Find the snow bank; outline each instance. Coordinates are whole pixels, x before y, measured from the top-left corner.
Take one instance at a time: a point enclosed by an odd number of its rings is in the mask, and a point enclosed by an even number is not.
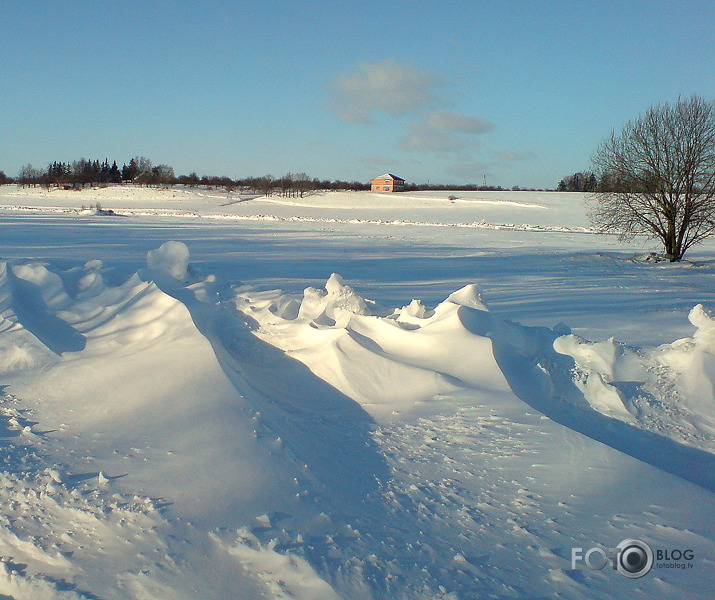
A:
[[[655,348],[632,349],[612,339],[594,343],[564,332],[562,328],[522,327],[491,314],[474,284],[465,286],[431,309],[417,300],[391,312],[377,309],[374,302],[364,299],[334,273],[322,289],[307,288],[301,297],[272,292],[237,294],[231,303],[260,324],[256,335],[304,363],[313,373],[365,407],[374,418],[389,418],[442,405],[461,388],[492,390],[499,394],[511,389],[523,396],[537,392],[552,398],[552,403],[591,408],[603,415],[665,435],[694,446],[713,445],[711,437],[715,427],[715,323],[707,311],[700,305],[691,310],[690,319],[696,329],[694,336]],[[0,369],[9,375],[52,363],[51,353],[80,352],[91,338],[94,349],[112,346],[108,339],[126,343],[161,339],[172,325],[169,315],[184,310],[185,294],[179,303],[151,283],[151,278],[185,284],[189,272],[189,249],[182,242],[168,242],[147,254],[147,282],[135,277],[118,287],[108,288],[101,277],[102,262],[89,262],[73,279],[76,290],[69,295],[64,278],[41,265],[27,263],[0,267],[0,318],[6,333],[0,341]],[[204,304],[215,296],[208,283],[192,286],[191,297],[202,297]]]
[[[22,264],[13,266],[0,261],[0,376],[11,378],[32,370],[44,368],[58,361],[57,357],[65,347],[80,347],[82,339],[68,330],[64,322],[53,317],[52,308],[61,309],[70,301],[61,284],[43,265]]]

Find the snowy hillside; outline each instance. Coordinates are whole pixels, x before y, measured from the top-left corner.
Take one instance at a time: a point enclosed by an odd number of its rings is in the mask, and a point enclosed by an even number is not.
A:
[[[715,312],[713,245],[704,245],[683,265],[640,261],[650,244],[630,247],[590,231],[581,194],[475,193],[450,201],[445,192],[404,195],[337,193],[297,199],[229,198],[216,192],[123,188],[50,193],[0,188],[0,386],[0,438],[2,442],[0,534],[0,596],[17,599],[284,599],[663,598],[709,598],[715,581]],[[630,537],[657,547],[693,552],[690,569],[657,567],[640,580],[571,564],[572,548],[611,547]],[[80,211],[97,203],[116,214]]]

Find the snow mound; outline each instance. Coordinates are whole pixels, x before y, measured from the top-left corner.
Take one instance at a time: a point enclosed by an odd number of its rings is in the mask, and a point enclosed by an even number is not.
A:
[[[705,351],[711,354],[715,354],[715,320],[710,311],[706,310],[700,303],[693,308],[689,314],[689,321],[698,329],[693,337],[694,342]]]
[[[651,353],[651,361],[655,360],[657,364],[666,367],[674,384],[674,391],[678,394],[679,407],[692,413],[692,426],[715,435],[715,318],[701,305],[697,305],[690,311],[689,320],[696,328],[694,335],[660,347]]]
[[[304,292],[304,297],[300,305],[298,316],[303,319],[308,319],[320,324],[329,324],[333,325],[338,321],[343,322],[349,319],[351,314],[368,314],[367,304],[351,287],[344,284],[341,276],[333,273],[328,280],[325,286],[325,290],[314,288],[307,288]]]
[[[80,209],[77,214],[84,216],[116,216],[115,211],[110,209],[104,209],[97,207],[91,207],[89,208]]]
[[[422,301],[418,299],[413,299],[410,304],[395,312],[395,317],[404,320],[411,318],[420,320],[429,318],[434,315],[434,311],[430,309],[422,303]]]
[[[167,275],[173,279],[180,282],[186,282],[190,254],[188,248],[184,243],[176,241],[167,241],[158,248],[147,253],[147,266],[150,270]]]
[[[633,417],[627,403],[613,383],[616,376],[616,369],[623,370],[622,357],[625,350],[611,338],[605,342],[590,343],[574,335],[567,335],[554,340],[554,348],[557,352],[573,357],[575,364],[574,371],[583,374],[574,380],[590,405],[603,414],[630,421]]]
[[[446,300],[455,304],[475,309],[478,310],[489,311],[484,303],[476,285],[474,284],[470,284],[451,294]]]

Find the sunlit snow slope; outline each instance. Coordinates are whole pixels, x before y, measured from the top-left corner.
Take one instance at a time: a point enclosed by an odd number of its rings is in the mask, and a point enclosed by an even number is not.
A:
[[[691,312],[695,336],[655,348],[630,348],[611,340],[594,344],[571,334],[569,327],[526,327],[492,314],[473,285],[458,290],[434,307],[414,299],[398,309],[380,308],[332,274],[323,289],[309,288],[297,295],[251,288],[198,273],[183,243],[169,242],[151,252],[130,279],[112,284],[100,260],[72,267],[15,260],[0,267],[0,371],[4,387],[0,415],[3,468],[0,490],[5,508],[0,516],[0,594],[13,598],[332,599],[615,598],[708,598],[713,586],[715,512],[713,383],[715,379],[715,322],[700,305]],[[571,547],[612,546],[631,536],[654,545],[694,549],[693,571],[657,570],[634,582],[614,572],[570,568]]]

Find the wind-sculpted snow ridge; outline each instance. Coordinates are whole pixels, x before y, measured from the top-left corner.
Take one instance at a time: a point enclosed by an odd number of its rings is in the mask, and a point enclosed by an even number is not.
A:
[[[250,313],[262,326],[258,334],[308,364],[319,376],[361,403],[374,417],[415,411],[461,388],[487,390],[507,385],[524,401],[553,418],[611,446],[715,490],[715,477],[708,472],[715,464],[715,321],[700,304],[691,311],[690,320],[697,329],[695,336],[656,348],[630,348],[611,339],[594,343],[576,337],[562,324],[554,328],[526,327],[494,316],[483,303],[473,284],[465,287],[431,310],[414,299],[410,305],[385,316],[371,315],[365,302],[333,274],[323,292],[309,288],[302,298],[257,304],[255,299],[238,299],[239,305],[250,304]],[[352,299],[350,307],[340,300],[346,295]]]
[[[679,573],[644,578],[637,587],[651,597],[706,598],[714,579],[707,559],[715,550],[710,514],[714,514],[708,399],[693,392],[712,380],[713,320],[699,308],[690,317],[698,329],[693,338],[655,349],[629,349],[611,341],[593,344],[572,336],[565,326],[536,328],[506,321],[490,312],[474,285],[467,285],[433,308],[417,300],[393,311],[363,297],[334,273],[323,287],[292,295],[224,282],[196,270],[184,243],[168,242],[147,255],[146,265],[122,281],[98,260],[69,269],[29,262],[2,263],[0,276],[0,384],[8,385],[0,411],[0,442],[6,451],[0,488],[6,508],[0,517],[0,593],[13,598],[128,598],[356,600],[563,597],[582,599],[628,597],[633,583],[621,576],[570,568],[570,546],[613,545],[638,530],[650,543],[695,549],[698,579]],[[640,488],[625,504],[615,482],[638,481]],[[685,496],[698,511],[680,510]]]
[[[591,407],[603,414],[650,431],[671,437],[675,440],[693,447],[715,452],[715,397],[712,392],[715,381],[715,320],[702,305],[697,305],[690,311],[689,320],[697,330],[693,336],[654,348],[630,348],[612,339],[597,343],[589,342],[573,335],[563,336],[554,341],[556,351],[574,360],[573,380],[576,387]]]

